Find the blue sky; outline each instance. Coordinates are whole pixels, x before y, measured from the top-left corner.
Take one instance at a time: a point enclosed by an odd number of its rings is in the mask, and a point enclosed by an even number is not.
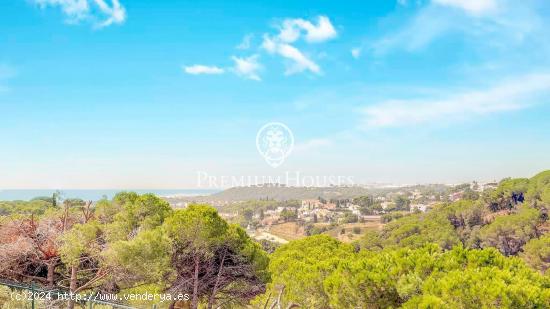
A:
[[[287,171],[299,171],[306,175],[349,175],[359,182],[424,183],[499,179],[508,176],[528,176],[550,167],[550,36],[550,3],[543,1],[461,0],[404,1],[236,1],[38,0],[6,0],[0,6],[0,188],[190,188],[196,186],[198,170],[213,175],[278,175]],[[257,130],[269,121],[282,121],[292,129],[296,142],[293,154],[276,170],[266,164],[256,150],[255,139]]]

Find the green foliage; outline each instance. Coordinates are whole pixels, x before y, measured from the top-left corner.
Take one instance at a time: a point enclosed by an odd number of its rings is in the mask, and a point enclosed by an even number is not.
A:
[[[429,243],[435,243],[444,248],[449,249],[461,242],[456,231],[443,212],[433,212],[413,214],[391,222],[386,225],[382,231],[380,236],[383,241],[384,246],[397,247],[421,247]]]
[[[123,204],[112,201],[106,199],[102,199],[95,203],[95,214],[98,219],[103,223],[112,223],[115,218],[115,215],[120,212],[123,208]]]
[[[459,189],[464,191],[464,200],[438,205],[426,213],[411,214],[405,212],[384,216],[382,220],[387,223],[381,231],[369,230],[354,244],[345,244],[326,235],[312,236],[277,247],[271,243],[256,244],[239,226],[225,222],[214,209],[206,205],[192,205],[185,209],[173,211],[165,201],[150,194],[140,195],[130,192],[119,193],[110,201],[106,199],[99,201],[91,209],[92,215],[86,215],[87,208],[73,206],[83,205],[83,200],[64,200],[69,212],[54,206],[52,198],[38,198],[31,201],[0,202],[0,220],[0,228],[18,217],[18,226],[24,224],[28,237],[46,245],[49,262],[53,262],[55,280],[67,280],[70,268],[78,268],[77,286],[81,286],[92,278],[94,284],[84,287],[91,290],[109,288],[123,292],[191,292],[197,287],[197,299],[204,305],[221,306],[222,301],[228,301],[226,307],[243,305],[252,297],[268,290],[255,301],[261,306],[276,299],[283,286],[282,307],[294,303],[306,308],[494,308],[550,308],[550,234],[544,234],[548,229],[548,210],[550,206],[550,170],[528,179],[506,179],[494,190],[484,192],[482,199],[466,184]],[[264,210],[282,206],[288,207],[283,216],[287,221],[295,218],[295,208],[286,202],[268,201],[238,203],[239,214],[249,223]],[[34,277],[45,276],[44,261],[35,260],[24,264]],[[353,201],[371,210],[376,205],[369,195]],[[405,196],[396,196],[396,208],[408,209],[410,203]],[[18,239],[11,227],[0,231],[4,239]],[[323,232],[322,227],[309,224],[304,227],[309,235]],[[24,251],[23,260],[38,256],[41,252]],[[48,232],[47,223],[55,227],[59,235]],[[4,250],[17,247],[0,246]]]
[[[411,202],[407,197],[401,195],[397,195],[394,200],[395,204],[396,210],[409,210]]]
[[[322,225],[316,225],[310,224],[306,225],[305,229],[306,235],[310,236],[314,235],[318,235],[326,232],[338,226],[335,223],[334,224]]]
[[[76,224],[68,231],[61,236],[60,241],[61,241],[60,254],[62,261],[67,265],[72,266],[80,264],[80,259],[83,255],[94,256],[98,256],[102,249],[99,243],[99,239],[101,236],[101,231],[100,226],[97,221],[92,221],[84,224]]]
[[[108,238],[112,241],[128,239],[135,235],[141,230],[145,230],[152,229],[161,225],[164,221],[173,211],[167,202],[152,194],[138,195],[134,193],[124,193],[116,195],[111,205],[107,202],[103,202],[100,215],[104,218],[115,213],[112,221],[107,228]]]
[[[408,212],[388,212],[390,213],[383,214],[380,219],[381,223],[387,223],[392,221],[403,217],[409,214]]]
[[[513,208],[520,203],[524,202],[525,196],[524,196],[528,189],[529,179],[521,178],[516,179],[506,179],[500,182],[498,187],[493,191],[491,192],[488,203],[491,210],[494,211],[509,209]]]
[[[479,202],[475,202],[470,200],[461,200],[448,204],[444,204],[435,209],[440,212],[445,213],[452,225],[456,228],[470,228],[479,225],[483,225],[483,218],[487,212],[485,205]]]
[[[520,255],[527,264],[536,269],[544,273],[550,268],[550,234],[547,234],[539,238],[532,239],[524,246],[523,251]]]
[[[37,215],[41,215],[45,213],[47,209],[53,207],[51,202],[40,198],[29,201],[0,201],[0,216],[15,215],[30,215],[32,214]]]
[[[331,274],[324,282],[324,286],[330,296],[330,303],[336,308],[342,308],[359,307],[364,308],[373,306],[385,308],[398,306],[411,296],[419,292],[423,277],[433,269],[436,257],[442,253],[436,246],[429,246],[424,248],[412,250],[407,249],[391,250],[385,250],[378,253],[363,251],[340,263],[336,271]]]
[[[487,247],[494,247],[499,249],[504,255],[512,255],[516,254],[521,250],[522,246],[532,238],[537,237],[537,226],[540,222],[540,214],[538,210],[524,206],[517,214],[497,217],[494,222],[480,229],[480,237],[482,242],[482,246]]]
[[[231,204],[219,209],[220,211],[232,213],[233,212],[237,212],[243,214],[246,212],[251,212],[254,214],[258,214],[266,210],[272,210],[281,207],[297,208],[301,206],[301,202],[297,200],[278,201],[274,200],[251,200],[247,201],[236,203]]]
[[[473,250],[458,246],[446,252],[435,245],[428,245],[418,248],[385,249],[377,252],[364,250],[357,253],[345,245],[335,240],[321,236],[315,236],[285,244],[273,254],[270,265],[273,276],[271,292],[276,295],[278,287],[285,286],[284,304],[295,303],[307,308],[388,308],[393,307],[418,308],[445,307],[456,308],[491,307],[514,308],[541,308],[549,306],[550,281],[527,267],[519,258],[507,258],[494,249]],[[257,303],[265,303],[265,297]]]
[[[422,294],[414,297],[404,304],[403,308],[425,308],[442,305],[447,308],[473,308],[477,307],[486,308],[547,308],[550,304],[550,291],[548,283],[542,277],[534,275],[531,271],[524,268],[517,269],[492,267],[473,268],[468,266],[466,269],[456,269],[427,279],[422,287]]]
[[[362,236],[356,243],[356,245],[360,247],[362,249],[370,251],[378,251],[382,249],[383,247],[383,239],[381,239],[380,234],[378,231],[372,230],[366,230],[364,234]]]
[[[468,186],[463,192],[462,198],[466,200],[476,200],[480,197],[479,193],[473,190]]]
[[[306,308],[326,308],[329,303],[329,296],[326,292],[323,286],[324,279],[337,268],[340,261],[347,258],[353,254],[353,246],[344,244],[326,235],[318,235],[291,242],[280,247],[272,254],[269,268],[272,278],[272,282],[268,285],[268,289],[274,295],[276,295],[281,285],[285,287],[284,299],[285,303],[295,302],[300,304]]]
[[[297,216],[297,212],[294,210],[289,209],[285,208],[285,209],[281,211],[280,216],[284,221],[291,221],[296,220]]]
[[[368,208],[374,205],[375,203],[375,201],[374,196],[370,195],[366,195],[368,196],[363,196],[357,197],[353,199],[353,204]]]
[[[206,205],[190,205],[186,210],[176,210],[172,216],[168,218],[163,226],[169,238],[178,244],[185,244],[188,250],[203,250],[207,251],[210,248],[220,244],[224,241],[223,237],[228,230],[229,226],[218,214],[216,210]]]
[[[162,283],[163,280],[171,270],[170,265],[170,254],[171,250],[170,241],[160,227],[150,230],[143,231],[131,240],[123,240],[114,242],[105,254],[107,262],[111,267],[115,273],[115,277],[119,279],[119,285],[123,288],[142,284],[157,285],[163,289],[167,283]]]
[[[545,207],[546,209],[550,208],[550,170],[539,173],[529,180],[529,185],[526,194],[526,198],[533,202],[534,206]]]
[[[236,225],[230,225],[222,219],[214,208],[206,205],[191,205],[186,208],[170,212],[161,225],[150,229],[141,226],[135,236],[113,242],[109,249],[105,254],[105,259],[112,270],[119,286],[127,291],[134,291],[141,286],[146,286],[156,291],[168,291],[193,294],[195,285],[197,288],[196,300],[212,303],[227,298],[231,301],[245,301],[261,292],[265,282],[269,281],[269,273],[267,269],[269,261],[268,256],[258,243],[253,242],[243,229]],[[133,205],[143,203],[141,197],[126,199],[122,214]],[[114,223],[120,218],[118,213]]]
[[[342,263],[337,272],[330,276],[326,283],[326,287],[333,290],[331,299],[335,307],[367,306],[374,303],[377,307],[402,306],[408,308],[429,307],[430,304],[443,304],[451,308],[496,307],[513,308],[544,307],[549,305],[549,281],[529,269],[520,260],[505,258],[494,249],[478,250],[469,250],[458,247],[444,253],[435,247],[428,247],[413,250],[401,249],[397,251],[386,251],[376,254],[368,254],[350,263]]]
[[[349,211],[347,212],[346,212],[342,218],[342,223],[355,223],[359,221],[359,220],[358,216]]]

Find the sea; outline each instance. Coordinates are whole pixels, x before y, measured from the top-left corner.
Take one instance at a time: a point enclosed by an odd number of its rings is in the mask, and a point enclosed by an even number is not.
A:
[[[0,189],[0,200],[25,200],[27,201],[37,197],[51,197],[55,192],[60,191],[62,199],[75,198],[79,198],[85,200],[97,201],[103,198],[111,199],[116,193],[124,191],[131,191],[139,194],[152,193],[162,197],[200,196],[213,194],[221,190],[207,189],[165,189],[161,190],[157,189],[105,189],[101,190],[71,189],[61,189],[57,190],[53,189],[10,189],[4,190]]]

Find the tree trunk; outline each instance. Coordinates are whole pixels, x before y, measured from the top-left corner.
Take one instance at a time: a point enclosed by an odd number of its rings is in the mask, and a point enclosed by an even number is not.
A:
[[[227,250],[226,252],[225,250],[221,260],[216,279],[216,281],[209,299],[208,304],[208,309],[212,309],[215,301],[215,295],[217,294],[219,283],[223,269],[223,267],[225,260]]]
[[[193,283],[193,294],[191,307],[194,309],[198,308],[198,299],[199,275],[199,268],[200,260],[198,256],[197,255],[194,259],[195,265]]]
[[[73,295],[72,294],[76,291],[77,285],[77,271],[78,265],[77,267],[76,265],[71,267],[70,287],[69,288],[70,293],[71,293],[71,299],[69,300],[68,309],[74,309],[74,302],[72,298],[75,296]]]
[[[55,269],[57,262],[56,263],[55,259],[50,259],[47,264],[47,281],[49,289],[54,287],[54,277]]]

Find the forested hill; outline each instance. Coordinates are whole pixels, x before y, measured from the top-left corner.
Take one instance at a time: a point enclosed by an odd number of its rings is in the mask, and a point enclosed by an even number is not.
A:
[[[452,203],[442,203],[427,213],[416,213],[391,222],[379,233],[372,233],[364,238],[362,245],[368,248],[404,247],[418,247],[428,243],[437,243],[441,248],[448,249],[458,245],[476,249],[490,247],[496,248],[506,256],[526,254],[540,239],[549,239],[550,222],[548,218],[548,212],[550,208],[550,171],[545,171],[531,178],[506,179],[501,181],[496,189],[485,192],[478,198],[474,200],[465,199]]]
[[[119,193],[111,200],[104,199],[94,204],[80,200],[59,200],[55,198],[39,198],[29,202],[0,202],[0,278],[13,281],[84,294],[96,293],[121,295],[147,292],[188,295],[187,301],[167,301],[157,308],[280,308],[503,308],[550,308],[550,228],[548,214],[550,207],[550,171],[545,171],[531,178],[507,179],[501,181],[497,187],[455,202],[442,202],[425,213],[412,213],[391,221],[380,230],[371,231],[354,243],[344,243],[327,235],[310,236],[279,246],[253,240],[240,225],[228,223],[209,205],[190,205],[183,209],[174,209],[165,201],[152,194]],[[0,308],[24,308],[26,304],[5,296],[12,292],[0,286]],[[151,309],[151,303],[128,300],[128,304]],[[46,308],[58,306],[53,302],[44,301],[37,307]]]
[[[349,186],[317,187],[291,187],[274,185],[239,187],[235,187],[207,196],[183,198],[185,199],[199,202],[222,201],[234,202],[237,201],[260,200],[267,200],[265,199],[280,201],[292,200],[315,199],[320,197],[328,200],[333,199],[342,199],[351,198],[368,195],[401,190],[409,188],[424,188],[433,191],[443,191],[448,187],[440,184],[435,184],[431,185],[422,185],[407,187],[371,187]]]
[[[507,179],[501,181],[496,189],[485,192],[474,200],[463,200],[451,203],[442,203],[427,213],[415,213],[390,222],[380,231],[367,232],[355,246],[342,243],[325,236],[314,236],[295,241],[281,247],[272,254],[270,264],[272,279],[269,285],[272,294],[280,293],[280,287],[284,286],[285,305],[295,303],[317,308],[492,308],[550,308],[550,227],[548,213],[550,206],[550,171],[545,171],[531,178]]]
[[[264,199],[285,200],[316,199],[314,198],[322,197],[327,199],[334,198],[346,198],[366,194],[370,192],[367,188],[359,187],[296,187],[274,186],[235,187],[228,189],[218,193],[213,194],[211,197],[218,200],[231,201],[254,200]]]

